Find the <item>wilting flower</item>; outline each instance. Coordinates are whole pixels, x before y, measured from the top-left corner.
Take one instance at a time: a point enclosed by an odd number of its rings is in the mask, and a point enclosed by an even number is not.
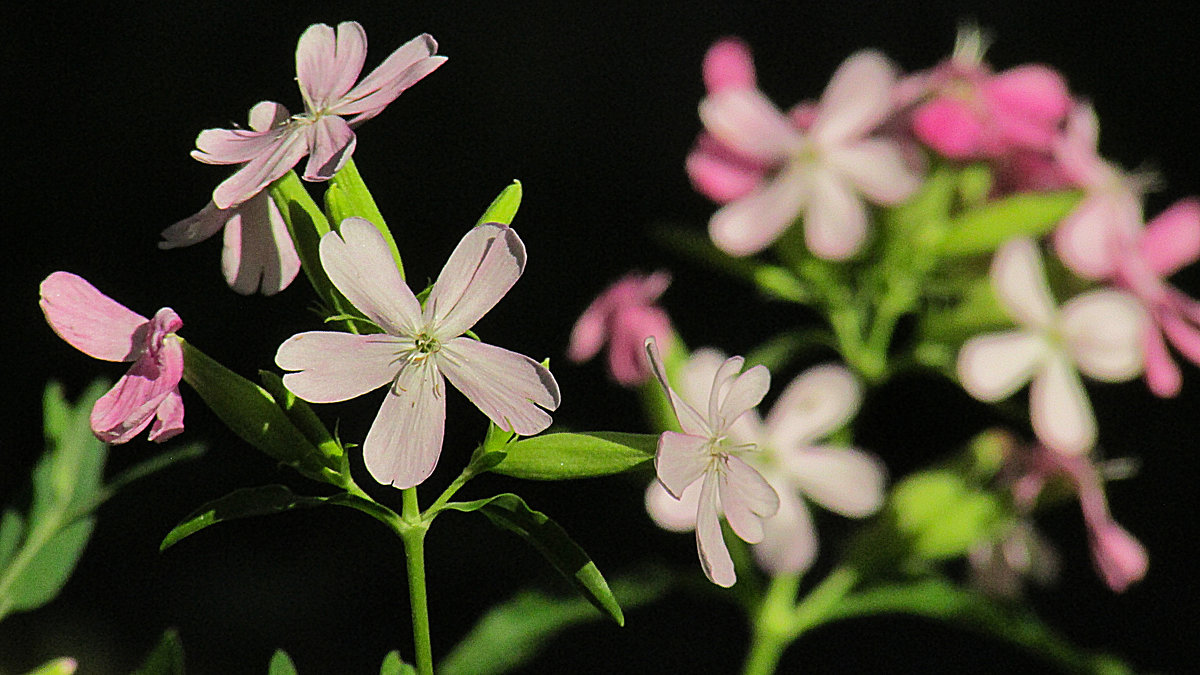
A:
[[[437,43],[427,34],[422,34],[399,48],[355,86],[366,58],[366,33],[357,22],[342,22],[335,30],[326,24],[313,24],[301,35],[296,52],[297,78],[306,112],[289,117],[285,123],[264,130],[210,129],[200,132],[192,156],[199,161],[212,164],[245,164],[213,191],[213,203],[221,210],[242,203],[291,170],[306,154],[309,158],[303,176],[308,181],[325,181],[334,175],[353,154],[356,140],[352,127],[377,115],[401,93],[440,66],[446,57],[436,56]],[[287,109],[276,104],[287,119]]]
[[[708,226],[715,245],[731,255],[750,255],[768,247],[802,214],[806,244],[816,256],[841,260],[855,254],[866,239],[868,219],[863,197],[880,204],[898,204],[919,186],[919,176],[907,166],[896,142],[868,137],[893,111],[894,67],[880,53],[867,51],[850,56],[836,72],[818,104],[785,115],[755,87],[748,51],[740,43],[720,42],[711,50],[704,69],[710,92],[698,108],[707,133],[688,161],[689,172],[700,189],[726,204],[714,214]]]
[[[737,446],[758,444],[759,452],[744,455],[747,462],[762,473],[779,497],[779,512],[763,522],[763,539],[753,547],[759,564],[773,574],[804,572],[814,562],[817,552],[817,534],[803,497],[848,517],[863,517],[876,511],[882,503],[886,471],[881,461],[869,454],[853,448],[816,443],[823,437],[845,424],[856,412],[861,400],[861,387],[850,372],[838,365],[817,366],[798,377],[784,390],[764,422],[752,408],[732,423],[727,430],[728,442]],[[657,481],[647,488],[646,501],[651,517],[664,528],[683,532],[695,528],[700,486],[698,481],[685,490],[680,500],[674,499]],[[725,359],[717,351],[699,349],[679,373],[679,397],[694,404],[706,401],[714,376]]]
[[[765,519],[775,515],[780,505],[779,497],[762,475],[742,458],[756,450],[754,444],[736,444],[729,435],[731,428],[743,414],[761,402],[769,387],[769,372],[760,364],[740,374],[744,358],[730,357],[716,369],[707,396],[707,414],[702,414],[681,398],[670,386],[654,338],[649,336],[645,343],[651,365],[667,395],[679,421],[682,432],[665,431],[660,437],[655,462],[658,480],[672,497],[680,500],[691,485],[700,484],[695,515],[697,549],[705,575],[716,584],[727,587],[736,583],[736,573],[722,534],[719,517],[722,513],[737,536],[750,543],[763,541]]]
[[[102,441],[113,444],[126,443],[152,423],[149,439],[161,443],[183,431],[184,410],[178,387],[184,368],[182,343],[175,333],[183,323],[171,308],[161,308],[151,320],[141,316],[101,293],[81,277],[62,271],[50,274],[40,285],[40,305],[50,327],[68,343],[88,355],[101,360],[133,363],[129,370],[94,406],[90,417],[93,433]]]
[[[921,101],[912,113],[912,129],[917,138],[944,156],[953,159],[992,159],[1017,151],[1049,151],[1059,127],[1071,106],[1069,90],[1061,75],[1049,67],[1040,65],[1023,65],[996,74],[982,61],[985,41],[976,29],[960,32],[952,58],[930,71],[913,76],[903,84],[903,98],[917,98]]]
[[[471,229],[454,250],[422,306],[404,282],[380,233],[369,221],[355,217],[344,219],[339,232],[327,233],[320,242],[320,260],[331,281],[349,301],[384,332],[364,335],[318,331],[297,334],[283,343],[276,354],[276,365],[289,372],[282,380],[299,398],[316,403],[344,401],[388,384],[388,391],[363,445],[365,463],[372,476],[381,483],[406,488],[419,484],[432,473],[441,451],[445,420],[446,378],[498,426],[521,435],[532,435],[548,427],[552,419],[542,408],[554,410],[560,402],[558,385],[548,370],[530,358],[463,335],[506,294],[523,272],[526,259],[523,243],[512,228],[492,222]]]
[[[1094,379],[1111,382],[1130,380],[1141,372],[1144,358],[1139,343],[1147,318],[1135,299],[1127,293],[1110,290],[1089,291],[1073,298],[1061,308],[1056,308],[1046,281],[1040,254],[1034,241],[1025,238],[1012,240],[996,252],[991,269],[992,287],[1000,303],[1019,328],[1015,330],[976,336],[967,341],[959,352],[957,366],[959,381],[971,396],[987,402],[1005,399],[1031,380],[1030,415],[1035,434],[1047,446],[1061,453],[1083,454],[1095,444],[1096,421],[1076,367]]]
[[[608,343],[608,372],[619,384],[629,387],[642,384],[651,372],[646,361],[644,343],[646,337],[653,336],[662,341],[669,340],[673,333],[667,313],[655,303],[670,283],[670,275],[663,270],[649,275],[630,273],[607,289],[590,304],[577,321],[571,333],[568,350],[568,358],[578,364],[594,357]]]
[[[283,217],[275,203],[266,192],[260,192],[237,206],[221,209],[211,202],[198,213],[165,229],[158,248],[167,249],[188,246],[207,239],[224,227],[222,271],[229,286],[242,295],[260,291],[265,295],[272,295],[289,286],[302,267]],[[288,113],[280,104],[262,101],[251,109],[249,119],[251,130],[263,132],[288,124]]]

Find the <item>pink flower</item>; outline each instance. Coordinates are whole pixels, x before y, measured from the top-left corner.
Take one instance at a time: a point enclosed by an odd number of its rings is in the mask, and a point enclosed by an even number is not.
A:
[[[737,582],[734,567],[723,537],[718,515],[723,513],[734,533],[748,543],[763,541],[765,519],[775,515],[780,506],[779,497],[764,477],[741,457],[756,450],[753,444],[735,444],[728,432],[742,415],[757,405],[768,391],[770,375],[764,366],[756,366],[739,375],[745,359],[738,357],[729,358],[717,368],[707,395],[707,414],[702,414],[678,396],[669,384],[654,338],[649,336],[645,343],[650,363],[678,418],[682,432],[664,432],[660,438],[655,463],[658,480],[673,498],[682,499],[686,490],[696,484],[700,485],[696,503],[695,524],[697,547],[703,570],[712,582],[725,588]]]
[[[748,255],[761,251],[777,239],[799,216],[803,216],[806,244],[816,256],[841,260],[855,254],[866,240],[868,219],[863,197],[880,204],[896,204],[907,198],[919,185],[919,177],[906,164],[897,142],[867,136],[892,113],[893,66],[877,52],[858,52],[840,66],[816,107],[802,106],[786,116],[755,87],[749,53],[739,42],[717,42],[705,60],[705,77],[710,92],[698,108],[707,133],[688,159],[688,172],[699,189],[725,205],[714,214],[708,226],[715,245],[731,255]]]
[[[759,452],[745,454],[746,461],[763,475],[779,497],[779,512],[763,522],[763,539],[753,547],[758,564],[773,574],[798,573],[808,570],[817,555],[817,534],[803,496],[847,517],[863,517],[875,512],[883,502],[886,471],[878,458],[855,448],[818,444],[818,440],[847,423],[858,409],[862,390],[855,377],[839,365],[816,366],[795,379],[783,392],[763,423],[753,408],[745,412],[728,427],[727,441],[734,446],[758,445]],[[646,503],[651,517],[662,527],[679,532],[695,529],[701,484],[697,481],[685,489],[680,499],[674,499],[658,481],[647,488]],[[698,350],[679,374],[679,396],[691,404],[704,403],[717,373],[725,359],[716,350]]]
[[[1128,380],[1140,374],[1144,359],[1139,343],[1147,318],[1135,299],[1127,293],[1109,290],[1090,291],[1073,298],[1060,309],[1056,307],[1047,284],[1039,250],[1031,239],[1014,239],[997,251],[992,264],[991,279],[996,298],[1018,326],[1015,330],[975,336],[965,343],[958,354],[957,370],[960,383],[971,396],[989,403],[1007,398],[1031,380],[1030,415],[1035,434],[1048,447],[1067,454],[1082,454],[1095,445],[1096,421],[1076,367],[1094,379],[1111,382]]]
[[[281,344],[275,363],[288,372],[282,381],[298,397],[314,403],[345,401],[388,384],[388,391],[363,445],[365,464],[376,481],[405,489],[418,484],[431,474],[440,455],[445,421],[446,378],[501,428],[526,436],[544,430],[552,420],[539,406],[553,411],[561,401],[558,386],[548,369],[530,358],[463,335],[506,294],[523,272],[526,258],[523,243],[512,228],[492,222],[473,228],[456,247],[422,306],[403,281],[381,234],[368,220],[351,217],[342,222],[339,233],[330,231],[320,241],[320,257],[325,271],[337,289],[384,332],[364,335],[317,331],[298,334]]]
[[[667,342],[673,334],[669,318],[664,310],[655,303],[670,283],[670,275],[663,270],[647,276],[636,273],[630,273],[607,289],[588,306],[576,323],[571,333],[567,357],[577,364],[594,357],[608,342],[608,365],[611,376],[622,386],[630,387],[640,385],[651,374],[645,358],[644,341],[650,335]]]
[[[241,204],[293,168],[304,156],[309,157],[303,176],[308,181],[325,181],[334,175],[354,152],[355,134],[350,128],[377,115],[401,93],[440,66],[446,57],[434,56],[438,45],[427,33],[418,36],[392,53],[383,63],[355,85],[366,58],[366,35],[357,22],[342,22],[335,31],[326,24],[313,24],[301,35],[296,52],[297,78],[306,112],[290,117],[286,123],[266,129],[207,129],[198,135],[192,157],[209,164],[245,164],[214,190],[213,201],[220,210]]]
[[[169,249],[191,245],[207,239],[224,227],[222,270],[229,286],[240,294],[252,294],[259,291],[268,296],[284,290],[294,279],[302,266],[282,215],[274,202],[266,192],[260,192],[236,206],[220,209],[212,201],[198,213],[165,229],[162,233],[163,241],[159,242],[159,249]],[[249,119],[251,130],[263,132],[288,124],[288,113],[280,104],[262,101],[251,109]]]
[[[40,305],[48,323],[57,334],[74,347],[94,358],[110,361],[134,363],[114,387],[96,402],[91,415],[92,430],[99,440],[114,444],[126,443],[152,423],[149,439],[161,443],[183,431],[184,410],[178,387],[184,368],[182,345],[175,333],[183,323],[171,308],[161,308],[151,320],[135,313],[101,293],[79,276],[61,271],[49,275],[40,285]]]
[[[995,74],[982,60],[984,44],[977,30],[960,33],[953,56],[944,63],[906,83],[905,89],[921,91],[926,99],[912,112],[912,129],[917,138],[942,155],[955,160],[993,159],[1018,150],[1049,151],[1061,123],[1071,106],[1069,91],[1063,77],[1052,69],[1041,65],[1024,65]]]

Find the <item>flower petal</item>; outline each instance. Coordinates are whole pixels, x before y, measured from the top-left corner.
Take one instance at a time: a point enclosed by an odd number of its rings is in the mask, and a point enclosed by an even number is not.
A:
[[[282,369],[291,372],[283,376],[284,385],[300,398],[313,403],[328,403],[351,399],[391,382],[401,368],[401,354],[412,348],[412,341],[385,335],[357,335],[338,332],[312,331],[295,335],[281,344],[275,357],[275,364]]]
[[[1149,321],[1146,312],[1134,297],[1124,292],[1108,290],[1095,290],[1078,295],[1064,305],[1061,312],[1061,326],[1068,350],[1082,372],[1095,379],[1108,382],[1126,381],[1142,373],[1144,358],[1141,343],[1143,332]]]
[[[757,89],[738,89],[722,90],[703,99],[699,105],[699,115],[706,129],[712,136],[738,153],[758,162],[770,163],[779,161],[807,145],[806,139],[789,121],[787,117]]]
[[[654,336],[648,336],[644,342],[648,361],[654,374],[666,394],[679,422],[682,429],[688,434],[706,437],[710,430],[706,419],[671,387]]]
[[[706,53],[702,65],[703,78],[707,91],[711,94],[727,89],[756,88],[756,75],[750,51],[744,42],[736,38],[723,38],[712,45]]]
[[[1091,549],[1094,561],[1098,570],[1108,586],[1115,592],[1121,593],[1134,583],[1141,580],[1148,570],[1148,554],[1145,548],[1136,538],[1114,521],[1110,520],[1091,531]]]
[[[129,361],[134,359],[142,348],[149,320],[109,298],[79,276],[60,271],[50,274],[40,285],[40,306],[50,327],[67,343],[91,357],[108,361]]]
[[[1094,447],[1097,433],[1095,417],[1080,378],[1065,355],[1053,354],[1045,363],[1033,381],[1030,394],[1031,420],[1035,435],[1050,449],[1067,454],[1081,455]]]
[[[314,107],[310,112],[319,112],[350,90],[361,71],[365,60],[367,45],[365,32],[358,22],[342,22],[337,26],[336,41],[333,28],[324,24],[314,24],[304,31],[299,40],[296,52],[296,64],[297,80],[306,102]]]
[[[914,193],[920,186],[920,176],[910,169],[899,147],[895,142],[879,139],[866,139],[851,145],[832,149],[825,154],[828,162],[849,179],[856,189],[874,203],[892,205],[902,202]]]
[[[236,292],[246,295],[261,291],[266,296],[274,295],[288,286],[298,274],[301,264],[285,222],[274,202],[268,194],[260,193],[239,207],[225,226],[222,268],[227,283]]]
[[[732,529],[740,538],[749,543],[759,543],[763,537],[763,519],[774,516],[779,508],[779,498],[774,489],[758,471],[739,458],[731,456],[726,461],[725,469],[719,472],[719,495],[723,511]]]
[[[703,571],[712,582],[723,587],[729,587],[736,583],[736,575],[731,557],[725,544],[718,514],[717,478],[716,472],[710,471],[705,474],[700,495],[697,514],[696,535],[697,549]]]
[[[1111,277],[1116,271],[1120,253],[1119,242],[1125,234],[1132,234],[1140,228],[1141,209],[1138,197],[1127,189],[1093,192],[1086,195],[1055,229],[1053,237],[1055,252],[1071,271],[1086,279],[1101,279]]]
[[[1168,350],[1162,334],[1157,326],[1148,325],[1143,329],[1142,344],[1145,355],[1145,378],[1148,388],[1157,396],[1167,398],[1178,396],[1182,386],[1182,374],[1179,367],[1172,358]]]
[[[1200,258],[1200,200],[1192,198],[1178,201],[1147,224],[1141,242],[1140,253],[1152,270],[1164,278]]]
[[[681,498],[686,488],[696,482],[709,466],[711,459],[710,445],[707,438],[678,432],[667,431],[662,433],[659,440],[655,460],[656,474],[660,483],[676,498]]]
[[[699,136],[695,146],[687,157],[685,167],[695,189],[719,204],[724,204],[747,196],[762,182],[766,168],[763,164],[741,156],[725,146],[705,132]]]
[[[912,115],[912,127],[914,135],[922,142],[947,158],[961,160],[975,157],[981,153],[984,133],[984,125],[967,103],[955,97],[943,96],[928,102],[916,109]]]
[[[647,486],[645,497],[647,512],[658,526],[669,531],[678,532],[687,532],[695,529],[701,486],[701,481],[695,481],[684,490],[681,496],[677,499],[668,492],[659,481],[655,480]]]
[[[514,230],[498,223],[488,223],[472,228],[462,239],[449,258],[434,284],[425,304],[425,316],[429,318],[438,337],[446,339],[459,336],[469,329],[507,293],[522,274],[526,261],[526,252],[523,243]]]
[[[321,181],[328,180],[341,169],[353,154],[356,144],[356,137],[345,120],[335,115],[324,115],[314,122],[309,129],[309,158],[304,171],[304,179],[310,181]]]
[[[445,419],[445,383],[432,359],[425,359],[412,363],[401,369],[393,386],[389,387],[383,403],[363,444],[363,456],[368,471],[377,482],[406,490],[424,481],[434,470],[442,448]]]
[[[1046,280],[1041,253],[1031,238],[1016,238],[1003,245],[995,254],[991,268],[992,286],[997,298],[1011,317],[1024,326],[1046,329],[1054,322],[1056,307]]]
[[[169,249],[193,245],[207,239],[222,229],[227,221],[236,215],[236,209],[220,209],[210,201],[201,211],[164,229],[161,234],[163,240],[157,244],[160,249]]]
[[[338,231],[324,234],[320,243],[320,258],[325,271],[334,285],[354,306],[391,335],[415,336],[422,328],[420,304],[401,277],[384,238],[370,222],[362,218],[350,217],[343,221]]]
[[[149,440],[161,443],[181,433],[184,429],[184,408],[181,396],[176,388],[169,392],[156,409],[156,417],[148,435]]]
[[[331,108],[331,112],[341,115],[357,115],[349,121],[354,126],[377,115],[408,88],[441,66],[447,59],[443,56],[435,56],[438,44],[429,34],[423,34],[414,38],[397,49]]]
[[[817,534],[807,507],[801,499],[786,490],[782,485],[774,484],[780,500],[778,513],[763,522],[764,534],[761,542],[755,545],[753,550],[758,563],[771,574],[802,573],[810,567],[816,558],[818,547]]]
[[[828,364],[809,369],[792,381],[780,395],[766,419],[771,447],[788,448],[810,444],[846,424],[858,409],[862,399],[862,387],[853,374],[842,365]]]
[[[820,99],[817,116],[811,128],[811,134],[821,144],[826,146],[865,136],[882,123],[893,110],[892,93],[895,82],[895,68],[884,55],[875,51],[867,50],[855,53],[846,59],[835,72]]]
[[[743,414],[757,406],[765,396],[770,387],[770,373],[764,365],[756,365],[737,376],[730,384],[721,401],[718,418],[721,422],[721,428],[726,429]],[[744,360],[739,357],[732,357],[727,363],[737,359],[737,367],[740,369]]]
[[[288,132],[283,129],[269,129],[261,131],[238,129],[223,129],[215,128],[201,131],[195,141],[196,149],[190,153],[193,158],[204,163],[218,165],[245,163],[272,150]]]
[[[523,436],[530,436],[547,428],[552,421],[551,416],[542,409],[555,410],[561,402],[559,387],[549,370],[529,357],[466,337],[460,337],[443,344],[434,357],[440,370],[447,379],[498,426]]]
[[[804,210],[804,230],[806,245],[815,256],[831,260],[843,260],[853,255],[862,247],[867,235],[868,218],[865,205],[846,179],[823,167],[810,172],[810,199]]]
[[[289,125],[269,132],[274,135],[272,142],[250,157],[248,162],[231,176],[217,186],[212,195],[212,200],[218,208],[226,209],[238,205],[252,197],[292,169],[310,151],[305,127]]]
[[[254,131],[263,132],[285,126],[290,118],[290,112],[284,105],[271,101],[261,101],[251,108],[249,112],[249,126]]]
[[[151,423],[165,399],[173,393],[178,397],[177,386],[183,374],[184,364],[181,341],[175,337],[168,337],[153,349],[144,352],[114,387],[97,401],[93,408],[90,419],[93,431],[100,440],[114,444],[126,443]],[[156,317],[155,321],[168,324],[178,318],[169,310],[164,310],[170,314]],[[182,410],[178,414],[181,429]]]
[[[1012,331],[975,336],[967,341],[960,350],[957,360],[957,373],[960,383],[969,394],[978,400],[989,402],[999,401],[1010,396],[1030,380],[1049,353],[1049,346],[1042,336],[1026,331]]]
[[[853,448],[824,446],[818,446],[778,452],[782,465],[795,485],[809,498],[826,508],[847,517],[860,518],[873,514],[881,507],[885,496],[886,467],[875,455]]]
[[[730,256],[745,256],[759,252],[775,241],[798,217],[810,191],[810,171],[802,164],[793,163],[788,165],[771,181],[762,185],[749,194],[725,205],[712,216],[709,223],[709,233],[715,245]]]

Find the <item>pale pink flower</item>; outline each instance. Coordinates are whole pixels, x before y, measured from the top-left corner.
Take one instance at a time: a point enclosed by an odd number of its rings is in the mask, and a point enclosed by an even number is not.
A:
[[[778,513],[763,522],[763,539],[753,546],[759,564],[772,574],[799,573],[809,569],[817,554],[817,535],[804,497],[845,516],[859,518],[875,512],[883,502],[886,471],[882,463],[871,454],[853,448],[817,443],[822,437],[848,423],[861,403],[861,386],[848,370],[835,364],[812,368],[788,384],[764,422],[752,408],[729,425],[726,438],[735,446],[757,444],[759,452],[744,455],[747,462],[764,476],[780,498]],[[677,532],[695,529],[700,488],[698,481],[685,489],[679,500],[674,499],[658,481],[647,488],[646,503],[651,516],[660,526]],[[706,400],[716,374],[725,359],[716,350],[698,350],[680,372],[678,394],[686,403],[701,404]]]
[[[401,93],[440,66],[446,57],[436,56],[437,43],[426,33],[401,46],[355,86],[366,58],[366,33],[357,22],[342,22],[335,30],[326,24],[313,24],[301,35],[296,52],[297,79],[306,111],[290,117],[286,123],[265,130],[211,129],[200,132],[192,156],[199,161],[212,164],[245,164],[213,191],[213,201],[218,209],[226,209],[244,202],[293,168],[304,156],[309,156],[303,176],[308,181],[325,181],[334,175],[353,154],[356,139],[352,127],[377,115]]]
[[[688,171],[699,189],[725,205],[713,215],[708,228],[715,244],[728,254],[742,256],[759,252],[776,240],[798,217],[803,216],[806,244],[815,255],[830,259],[844,259],[859,251],[867,235],[868,216],[864,199],[889,206],[905,200],[919,185],[919,176],[908,167],[897,142],[868,136],[893,112],[892,93],[896,73],[888,60],[878,52],[864,51],[851,56],[839,67],[818,103],[784,114],[754,86],[749,54],[740,43],[721,42],[711,50],[704,69],[710,92],[698,110],[707,133],[689,158]]]
[[[664,432],[660,437],[655,463],[658,480],[673,498],[681,499],[688,487],[699,484],[695,515],[695,528],[698,554],[705,574],[714,583],[727,588],[737,582],[734,566],[723,538],[719,518],[722,513],[736,535],[750,543],[762,542],[764,535],[764,520],[776,514],[780,505],[779,498],[767,480],[742,458],[756,450],[754,444],[736,444],[728,433],[741,416],[761,402],[769,387],[770,374],[761,364],[741,373],[744,358],[732,356],[717,368],[707,392],[707,414],[703,414],[679,397],[669,384],[654,338],[649,336],[645,343],[650,363],[678,418],[682,432]]]
[[[543,408],[554,410],[561,400],[558,385],[548,370],[532,359],[463,335],[506,294],[523,272],[526,259],[524,245],[513,229],[497,223],[482,224],[468,232],[447,261],[423,306],[405,284],[382,235],[370,222],[354,216],[343,221],[338,232],[327,233],[320,242],[321,263],[333,284],[358,309],[384,332],[379,335],[316,331],[298,334],[281,344],[275,364],[287,371],[283,383],[300,398],[317,404],[344,401],[388,384],[387,394],[362,447],[368,471],[378,482],[408,489],[429,477],[440,455],[445,421],[445,383],[447,379],[499,427],[526,436],[542,431],[552,422]]]
[[[260,291],[265,295],[272,295],[286,288],[298,274],[301,264],[282,215],[271,197],[265,192],[260,192],[237,206],[221,209],[211,202],[199,212],[165,229],[162,233],[163,241],[159,242],[159,249],[169,249],[191,245],[207,239],[223,228],[222,272],[229,286],[240,294],[252,294]],[[281,105],[263,101],[252,108],[249,115],[250,128],[256,131],[264,131],[287,124],[288,113]]]
[[[1148,318],[1136,300],[1124,291],[1098,290],[1080,294],[1057,309],[1046,280],[1040,253],[1034,241],[1023,238],[1010,241],[997,251],[991,267],[992,286],[998,301],[1017,325],[1015,330],[975,336],[966,342],[958,354],[957,369],[960,382],[970,395],[988,403],[1007,398],[1031,380],[1030,415],[1035,434],[1046,446],[1063,453],[1082,454],[1095,445],[1096,421],[1076,367],[1091,378],[1112,383],[1137,377],[1143,367],[1143,355],[1139,342]]]
[[[178,387],[184,368],[182,342],[175,334],[183,323],[171,308],[161,308],[151,320],[141,316],[101,293],[81,277],[62,271],[52,273],[40,285],[40,305],[48,323],[57,334],[75,348],[94,358],[109,361],[134,363],[127,372],[94,406],[90,417],[93,433],[102,441],[113,444],[126,443],[152,423],[149,439],[161,443],[183,431],[184,410]]]
[[[1070,93],[1062,76],[1051,68],[1041,65],[1023,65],[996,74],[983,62],[984,40],[976,29],[960,32],[952,57],[928,72],[915,75],[903,84],[907,97],[922,100],[912,112],[912,128],[916,137],[943,156],[956,160],[993,159],[1018,150],[1048,151],[1071,104]]]
[[[645,355],[644,341],[646,337],[653,336],[664,342],[672,338],[673,332],[668,314],[655,303],[670,283],[670,275],[663,270],[649,275],[630,273],[607,289],[590,304],[577,321],[571,333],[568,349],[568,358],[575,363],[581,363],[595,357],[607,342],[609,374],[622,386],[630,387],[640,385],[650,376],[650,370]]]

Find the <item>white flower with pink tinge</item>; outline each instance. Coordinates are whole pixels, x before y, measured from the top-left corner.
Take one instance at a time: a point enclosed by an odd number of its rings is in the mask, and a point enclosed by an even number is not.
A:
[[[309,157],[303,176],[308,181],[324,181],[332,177],[352,155],[357,141],[352,127],[377,115],[401,93],[444,63],[446,57],[436,56],[437,44],[428,34],[420,35],[397,49],[385,61],[355,85],[365,61],[367,43],[364,29],[357,22],[342,22],[335,30],[326,24],[313,24],[301,35],[296,52],[297,79],[306,112],[289,117],[287,123],[261,130],[229,129],[206,129],[198,135],[192,157],[208,164],[245,164],[214,190],[212,200],[218,209],[227,209],[246,201],[292,169],[305,155]]]
[[[979,335],[967,341],[958,354],[957,375],[967,393],[987,403],[1006,399],[1031,380],[1030,415],[1035,435],[1050,449],[1069,454],[1082,454],[1094,446],[1097,434],[1095,417],[1077,369],[1094,379],[1109,382],[1127,381],[1141,374],[1144,359],[1140,340],[1148,319],[1138,301],[1124,291],[1096,290],[1078,295],[1059,308],[1055,306],[1046,278],[1039,249],[1030,238],[1012,239],[995,253],[991,270],[992,287],[1002,307],[1019,327],[1015,330]]]
[[[447,379],[499,427],[526,437],[548,428],[552,417],[543,409],[554,410],[561,400],[558,385],[548,369],[530,358],[463,335],[506,294],[523,272],[526,259],[523,242],[511,228],[494,222],[473,227],[454,250],[422,306],[404,282],[382,235],[368,220],[351,217],[341,222],[340,233],[330,231],[320,242],[321,264],[336,288],[385,333],[364,335],[319,331],[297,334],[280,345],[275,361],[279,367],[290,372],[283,377],[284,384],[301,399],[316,403],[343,402],[388,384],[388,391],[363,445],[366,468],[378,482],[406,489],[422,482],[432,473],[441,451],[445,421],[445,396]]]
[[[748,462],[762,473],[779,497],[779,511],[764,522],[764,536],[753,548],[758,563],[771,574],[801,573],[809,568],[817,556],[817,534],[804,497],[847,517],[864,517],[875,512],[883,503],[886,469],[875,456],[854,448],[817,443],[821,438],[844,425],[856,412],[861,401],[861,387],[849,370],[832,364],[812,368],[795,379],[780,396],[764,422],[754,409],[747,411],[730,425],[727,438],[736,445],[756,444],[761,451],[745,455]],[[656,481],[646,491],[647,510],[658,525],[673,531],[689,531],[695,528],[700,486],[694,482],[677,501]],[[713,349],[698,350],[679,373],[680,396],[689,402],[702,402],[724,357]]]
[[[648,337],[645,342],[651,368],[667,395],[683,432],[666,431],[660,436],[655,461],[658,480],[671,497],[681,500],[689,487],[700,485],[694,511],[697,548],[702,567],[707,577],[718,586],[729,587],[736,583],[736,573],[722,534],[719,517],[723,514],[736,535],[750,543],[763,541],[764,522],[778,511],[781,503],[773,487],[744,458],[758,449],[752,444],[735,442],[729,432],[738,419],[761,402],[769,387],[770,374],[761,364],[742,372],[743,357],[730,357],[717,368],[705,393],[707,414],[703,414],[680,397],[670,385],[654,337]]]
[[[744,256],[761,251],[775,241],[799,216],[803,217],[805,240],[811,252],[825,259],[845,259],[855,254],[867,240],[868,215],[863,196],[874,203],[893,205],[902,202],[919,187],[919,175],[906,164],[899,145],[892,140],[868,137],[893,111],[894,66],[879,52],[865,51],[852,55],[839,67],[812,113],[806,129],[802,130],[741,73],[732,85],[721,80],[700,104],[699,113],[709,137],[750,165],[760,167],[763,180],[750,192],[729,202],[713,215],[708,226],[715,245],[731,255]],[[721,161],[707,161],[705,156],[688,159],[693,178],[704,184],[703,172],[724,167]],[[747,53],[742,71],[753,73]],[[713,160],[720,160],[720,152],[710,152]]]

